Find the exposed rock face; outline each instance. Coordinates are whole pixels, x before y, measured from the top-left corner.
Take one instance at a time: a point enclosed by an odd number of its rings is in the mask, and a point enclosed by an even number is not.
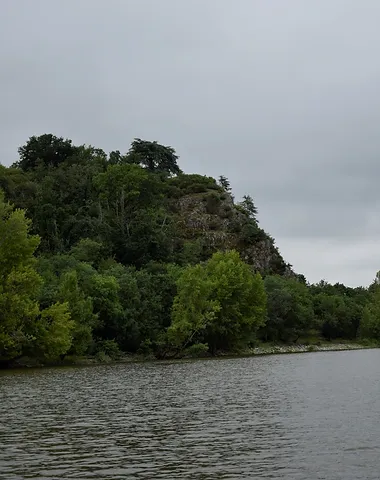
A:
[[[183,234],[185,240],[192,241],[199,241],[211,251],[233,249],[239,251],[242,258],[256,270],[263,274],[278,274],[290,276],[294,275],[290,265],[286,264],[275,245],[274,240],[259,227],[256,220],[250,216],[239,204],[235,204],[233,198],[229,193],[211,189],[206,192],[187,194],[176,200],[176,209],[178,213],[178,225]]]

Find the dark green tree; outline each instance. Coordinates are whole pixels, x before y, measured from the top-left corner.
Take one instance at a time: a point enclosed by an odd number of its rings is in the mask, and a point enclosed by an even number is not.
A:
[[[36,261],[34,254],[39,242],[39,237],[30,234],[30,221],[25,216],[25,212],[21,210],[14,210],[10,204],[4,201],[4,193],[0,191],[0,361],[9,361],[26,354],[47,359],[53,359],[67,352],[71,345],[73,325],[66,303],[54,303],[41,310],[38,299],[43,280],[36,270]]]
[[[178,165],[177,161],[179,157],[178,157],[173,147],[161,145],[155,141],[146,141],[136,138],[132,143],[128,155],[131,163],[138,163],[152,172],[163,173],[169,175],[178,175],[181,171]]]
[[[314,328],[314,315],[312,298],[306,285],[295,279],[289,279],[276,275],[272,276],[267,276],[264,281],[267,298],[267,318],[265,327],[261,330],[261,335],[263,339],[269,341],[294,342]]]
[[[52,134],[45,134],[40,136],[34,136],[30,137],[26,144],[20,147],[18,151],[21,159],[15,164],[25,171],[35,170],[40,162],[45,166],[57,167],[61,163],[77,153],[77,147],[73,146],[71,140],[61,137],[57,137]]]
[[[227,192],[231,192],[231,188],[229,180],[224,176],[222,174],[219,178],[219,182],[218,182],[221,187]]]
[[[258,211],[251,196],[249,195],[244,195],[242,201],[238,204],[242,207],[249,217],[256,220],[256,216],[258,212]]]

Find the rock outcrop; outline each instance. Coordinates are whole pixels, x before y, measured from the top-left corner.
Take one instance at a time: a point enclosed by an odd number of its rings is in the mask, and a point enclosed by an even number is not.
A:
[[[218,250],[236,249],[245,261],[262,274],[277,274],[289,276],[295,275],[290,265],[285,262],[278,250],[272,237],[259,227],[257,220],[244,209],[241,204],[235,203],[231,194],[221,189],[212,188],[202,192],[185,194],[175,199],[175,206],[178,230],[182,232],[183,238],[186,241],[201,243],[208,253]]]

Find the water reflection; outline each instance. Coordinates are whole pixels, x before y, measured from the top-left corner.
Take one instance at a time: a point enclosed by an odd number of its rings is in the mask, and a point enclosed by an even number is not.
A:
[[[380,387],[380,350],[355,352],[323,353],[226,360],[161,363],[8,372],[0,374],[0,402],[2,413],[0,420],[0,478],[6,480],[33,478],[43,480],[66,479],[236,479],[341,479],[378,478]]]

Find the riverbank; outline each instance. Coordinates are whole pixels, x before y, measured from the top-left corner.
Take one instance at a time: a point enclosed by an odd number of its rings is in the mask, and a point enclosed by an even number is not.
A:
[[[373,343],[369,344],[350,342],[352,343],[332,343],[310,344],[292,344],[286,345],[282,344],[262,344],[252,349],[238,352],[221,352],[215,356],[207,355],[197,357],[183,356],[185,357],[166,359],[179,361],[194,358],[212,359],[213,358],[233,358],[270,355],[289,354],[334,351],[344,351],[380,348],[380,345]],[[37,362],[35,359],[25,358],[20,359],[7,367],[12,369],[21,368],[63,367],[68,366],[86,366],[108,364],[120,364],[144,362],[159,362],[164,360],[159,360],[152,355],[124,354],[116,358],[112,358],[106,355],[99,357],[67,357],[60,362],[48,363]]]
[[[257,347],[252,350],[252,355],[260,355],[283,354],[295,353],[318,352],[335,351],[356,350],[372,348],[378,348],[374,345],[367,345],[355,343],[329,343],[331,344],[311,345],[304,344],[282,345],[264,345]]]

